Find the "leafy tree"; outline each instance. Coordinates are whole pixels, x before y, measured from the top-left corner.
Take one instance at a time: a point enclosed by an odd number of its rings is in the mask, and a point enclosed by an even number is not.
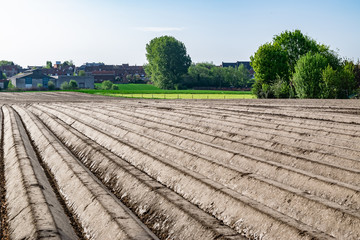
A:
[[[251,65],[255,72],[255,82],[252,89],[253,93],[260,97],[273,97],[268,90],[270,86],[274,83],[276,79],[281,78],[288,82],[289,80],[289,75],[288,54],[280,45],[276,44],[267,43],[259,47],[255,55],[250,57],[251,61]],[[265,92],[262,90],[266,89],[266,94],[264,95]]]
[[[46,64],[45,68],[50,69],[53,67],[53,66],[51,61],[47,61]]]
[[[70,89],[74,90],[78,88],[78,84],[77,84],[76,80],[71,80],[70,79],[69,84]]]
[[[86,72],[84,70],[80,70],[78,74],[78,76],[86,76]]]
[[[69,90],[70,89],[69,84],[69,83],[65,81],[65,82],[62,83],[60,87],[62,90]]]
[[[296,92],[299,98],[321,98],[322,96],[321,90],[320,86],[322,82],[322,77],[323,71],[328,67],[329,63],[328,59],[322,55],[318,53],[313,53],[309,52],[298,60],[295,68],[295,72],[293,77],[293,81]]]
[[[309,52],[315,52],[326,51],[327,47],[322,45],[317,44],[316,41],[307,36],[302,34],[300,30],[296,30],[292,32],[288,31],[282,32],[281,34],[274,36],[273,40],[274,44],[279,45],[286,52],[290,73],[294,72],[294,70],[296,63],[300,57]]]
[[[112,89],[113,83],[111,81],[107,80],[105,81],[103,81],[101,85],[101,88],[104,90],[108,90]]]
[[[9,89],[15,88],[15,86],[11,83],[13,82],[9,81],[8,86]]]
[[[300,30],[296,30],[294,31],[285,31],[278,35],[274,36],[272,43],[268,43],[260,46],[257,52],[251,58],[251,65],[253,66],[255,73],[255,82],[253,86],[253,92],[259,97],[263,97],[264,93],[263,90],[268,88],[262,86],[264,83],[270,85],[271,93],[266,95],[269,97],[288,97],[295,96],[294,89],[293,77],[296,71],[296,67],[299,60],[307,53],[320,53],[332,67],[336,69],[340,67],[340,60],[336,53],[330,50],[329,47],[319,43],[307,36],[302,34]],[[303,96],[303,93],[298,93],[297,96]],[[286,89],[289,90],[287,94],[285,93]]]
[[[55,90],[55,85],[53,81],[49,81],[48,84],[48,89],[51,90]]]
[[[354,65],[350,62],[345,62],[342,67],[337,69],[333,69],[330,65],[323,71],[322,76],[322,82],[320,83],[322,98],[348,98],[351,94],[355,92],[356,88],[356,84],[354,70]]]
[[[2,73],[1,77],[0,75],[0,79],[7,79],[7,77],[5,73]]]
[[[145,67],[146,73],[150,76],[152,81],[157,87],[165,89],[173,89],[175,84],[181,83],[184,74],[186,74],[191,63],[191,57],[187,54],[185,45],[173,37],[169,36],[163,36],[156,38],[152,39],[149,44],[146,45],[146,55],[148,63]]]
[[[15,65],[14,62],[5,60],[1,60],[0,62],[0,66],[9,65]]]
[[[37,84],[37,88],[42,88],[43,86],[43,84],[39,83]]]
[[[189,67],[188,72],[189,77],[190,75],[191,81],[187,83],[188,87],[198,86],[217,87],[217,81],[216,81],[214,73],[213,68],[217,66],[211,63],[196,63],[198,64],[193,64]]]
[[[277,98],[281,98],[294,97],[294,94],[291,90],[290,86],[286,80],[279,78],[271,85],[271,93]]]

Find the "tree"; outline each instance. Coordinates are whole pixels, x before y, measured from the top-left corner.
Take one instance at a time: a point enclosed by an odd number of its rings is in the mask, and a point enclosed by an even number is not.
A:
[[[84,70],[80,70],[78,74],[78,76],[86,76],[86,72]]]
[[[296,63],[300,57],[309,52],[314,52],[326,51],[327,47],[326,46],[317,44],[316,41],[307,36],[302,34],[300,30],[296,30],[292,32],[288,31],[282,32],[281,34],[274,36],[273,40],[274,44],[279,45],[286,53],[290,72],[293,74]]]
[[[322,96],[321,88],[323,71],[326,69],[329,64],[328,59],[324,56],[318,53],[313,53],[309,52],[298,60],[295,68],[295,72],[293,77],[293,81],[297,96],[300,98],[321,98]]]
[[[278,44],[267,43],[259,47],[255,55],[250,57],[251,61],[251,65],[255,72],[255,82],[253,86],[253,93],[260,97],[269,97],[273,96],[268,91],[269,87],[279,78],[283,79],[288,82],[289,80],[289,72],[288,55],[286,51]],[[266,94],[264,95],[265,92],[262,90],[266,89]]]
[[[51,61],[47,61],[46,64],[45,68],[50,69],[53,67],[53,66]]]
[[[307,36],[302,34],[300,30],[296,30],[294,31],[285,31],[278,35],[274,36],[272,43],[268,43],[260,46],[256,53],[251,58],[251,65],[253,66],[255,73],[255,82],[253,86],[253,92],[259,97],[264,97],[264,89],[268,90],[268,88],[261,85],[266,84],[270,86],[270,91],[266,95],[269,97],[288,97],[295,96],[294,91],[293,75],[295,74],[295,69],[298,62],[306,53],[318,53],[322,55],[333,68],[337,69],[341,65],[340,60],[336,53],[330,50],[329,47],[319,43]],[[289,90],[287,94],[285,93],[286,89]],[[303,96],[301,92],[298,96]]]
[[[0,66],[7,65],[15,65],[14,62],[5,60],[1,60],[0,62]]]
[[[69,88],[72,90],[74,90],[78,88],[78,84],[77,84],[76,80],[70,80],[69,83]]]
[[[169,36],[163,36],[156,38],[152,39],[146,46],[146,56],[148,63],[145,67],[145,71],[150,77],[152,82],[158,87],[164,89],[173,89],[176,84],[181,84],[183,76],[187,73],[188,69],[191,64],[191,57],[187,54],[185,45],[173,37]]]
[[[49,81],[48,84],[48,89],[51,90],[55,90],[55,85],[53,81]]]
[[[39,83],[37,84],[37,88],[42,88],[43,86],[43,84]]]
[[[67,83],[66,81],[62,83],[60,87],[62,90],[69,90],[70,88],[68,82]]]
[[[192,80],[187,83],[188,87],[195,87],[193,86],[202,87],[217,87],[217,82],[214,76],[214,73],[213,68],[217,66],[211,63],[198,63],[196,64],[192,64],[188,69],[188,74]]]
[[[113,84],[111,81],[107,80],[105,81],[103,81],[101,85],[101,88],[104,90],[110,90],[112,88]]]

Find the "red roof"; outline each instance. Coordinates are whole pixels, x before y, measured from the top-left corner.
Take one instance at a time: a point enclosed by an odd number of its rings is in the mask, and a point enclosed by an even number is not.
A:
[[[94,71],[93,70],[92,75],[115,75],[115,71]]]

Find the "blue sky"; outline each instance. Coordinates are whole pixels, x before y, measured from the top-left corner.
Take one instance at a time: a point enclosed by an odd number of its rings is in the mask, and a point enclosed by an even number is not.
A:
[[[235,0],[191,0],[176,1],[154,0],[61,0],[0,0],[2,19],[0,23],[0,59],[11,60],[22,66],[35,65],[45,65],[46,60],[55,61],[73,60],[77,66],[87,62],[103,62],[107,64],[120,64],[125,63],[140,65],[146,63],[145,46],[152,38],[171,34],[186,45],[188,53],[194,62],[212,62],[219,65],[223,61],[249,60],[260,45],[271,41],[273,36],[287,30],[299,29],[317,41],[330,46],[332,50],[337,50],[340,56],[356,60],[360,59],[360,0],[318,0],[289,1],[279,0],[275,1],[255,0],[251,1]]]

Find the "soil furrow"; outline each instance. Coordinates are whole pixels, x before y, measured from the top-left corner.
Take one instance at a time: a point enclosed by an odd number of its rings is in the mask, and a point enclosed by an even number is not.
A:
[[[77,161],[54,137],[46,128],[29,113],[18,107],[16,109],[23,119],[27,126],[27,128],[44,161],[54,176],[68,207],[71,207],[85,232],[87,238],[102,239],[119,239],[123,238],[134,239],[152,239],[149,234],[142,229],[114,199],[101,185],[89,175]],[[67,181],[71,178],[71,184]],[[106,230],[101,226],[107,226]]]
[[[236,232],[229,229],[193,205],[186,201],[176,194],[158,183],[156,181],[123,160],[86,137],[82,134],[52,115],[51,119],[49,114],[32,109],[52,130],[56,134],[62,139],[67,146],[93,171],[94,171],[113,192],[122,199],[126,199],[126,203],[154,230],[165,239],[173,238],[178,239],[186,239],[190,237],[198,239],[229,239],[242,238]],[[161,206],[157,204],[144,199],[144,194],[146,194],[147,198],[162,202]],[[123,179],[127,179],[128,183],[124,182]],[[175,210],[178,214],[173,214]],[[163,226],[161,228],[157,227],[159,225]],[[182,230],[187,228],[187,232]],[[212,236],[210,232],[214,232]]]
[[[0,132],[0,239],[3,240],[7,240],[11,238],[9,238],[8,227],[7,207],[6,198],[6,189],[5,176],[4,155],[4,151],[3,147],[4,145],[4,119],[2,107],[1,105],[0,110],[0,122],[1,120],[0,127],[1,127]]]
[[[140,135],[127,132],[120,137],[134,144],[141,144],[147,150],[171,159],[188,159],[182,166],[197,170],[201,169],[199,173],[211,178],[216,181],[232,188],[232,189],[266,205],[304,222],[316,226],[324,231],[330,231],[337,222],[337,216],[342,216],[347,215],[350,221],[343,226],[337,229],[346,228],[349,222],[357,222],[359,217],[356,212],[336,205],[330,202],[288,187],[286,187],[278,183],[269,181],[246,173],[237,171],[204,159],[195,154],[191,155],[187,151],[180,149],[176,149],[176,146]],[[104,121],[102,125],[108,125],[112,123],[116,124],[110,127],[113,129],[113,135],[117,133],[116,129],[121,123],[110,117],[104,116],[109,124]],[[317,221],[323,214],[325,214],[330,218],[334,218],[334,222],[326,226],[321,226],[321,222]],[[89,114],[93,117],[101,117],[96,115],[89,110]],[[81,115],[80,118],[85,119],[87,115]],[[289,194],[293,200],[288,201]],[[157,152],[151,149],[158,149],[161,150]],[[94,123],[94,127],[100,124]],[[307,209],[307,211],[301,211],[301,209]],[[319,212],[323,213],[319,215],[315,215]],[[67,113],[72,113],[68,109]],[[205,173],[203,169],[208,169]],[[287,201],[287,205],[282,203]],[[316,216],[311,217],[312,213]],[[154,148],[155,144],[158,148]],[[213,169],[217,169],[214,173]],[[177,161],[179,164],[181,161]]]
[[[287,232],[294,238],[299,236],[293,232],[296,229],[308,229],[304,231],[328,238],[326,236],[314,229],[310,230],[308,226],[261,204],[255,201],[204,177],[189,170],[185,169],[177,164],[151,154],[146,150],[139,146],[123,142],[121,139],[112,137],[107,133],[97,130],[95,126],[90,127],[85,124],[81,123],[84,119],[81,120],[77,117],[66,115],[72,112],[68,109],[63,111],[59,110],[55,111],[50,108],[46,107],[46,111],[49,111],[89,137],[100,144],[123,158],[154,177],[168,187],[173,189],[184,197],[193,202],[198,204],[199,207],[213,214],[227,224],[233,225],[234,228],[241,232],[253,232],[257,235],[264,233],[262,229],[267,229],[265,232],[270,236],[278,231]],[[248,227],[247,222],[261,217],[262,221],[261,226]],[[242,213],[235,211],[227,212],[230,208],[234,210],[237,209]],[[212,195],[212,200],[207,198]],[[223,201],[227,202],[225,207]],[[161,171],[155,170],[160,168]],[[239,223],[239,218],[242,219]]]
[[[303,157],[285,153],[270,149],[263,148],[262,146],[254,146],[250,144],[240,143],[237,144],[237,150],[232,150],[227,147],[223,147],[211,143],[198,140],[185,136],[164,130],[162,130],[147,128],[123,120],[120,122],[127,123],[126,127],[130,127],[133,131],[142,131],[147,134],[159,139],[177,144],[182,147],[196,151],[204,155],[215,158],[218,158],[223,161],[227,161],[233,158],[241,157],[243,152],[264,158],[265,159],[279,162],[283,164],[296,167],[322,176],[334,178],[334,179],[358,186],[360,183],[360,170],[358,170],[347,168],[337,165],[326,163],[316,160],[307,159]],[[95,119],[92,119],[93,122],[97,121],[95,125],[103,127],[108,126],[101,123],[111,117],[105,117],[106,119],[99,120]],[[103,118],[103,114],[97,114],[93,113],[93,115],[99,118]],[[83,114],[81,109],[77,109],[77,114]],[[112,127],[107,127],[107,129],[117,126],[112,124]]]
[[[332,154],[324,151],[319,152],[305,148],[295,147],[286,143],[286,140],[279,142],[270,140],[274,138],[264,137],[263,139],[254,137],[255,134],[244,133],[244,131],[233,133],[235,132],[228,132],[224,130],[220,131],[213,128],[209,131],[208,125],[201,125],[201,123],[194,125],[194,123],[187,122],[186,124],[181,123],[183,119],[179,119],[179,121],[174,121],[170,120],[165,117],[160,118],[154,115],[149,115],[144,113],[128,112],[114,108],[108,108],[111,112],[98,109],[92,111],[100,112],[105,115],[116,117],[121,113],[121,119],[136,123],[144,127],[151,128],[162,129],[187,136],[190,136],[198,140],[210,142],[224,147],[229,146],[236,146],[236,148],[243,143],[253,146],[259,146],[290,154],[299,153],[298,155],[314,160],[320,160],[332,164],[339,164],[341,161],[341,166],[354,169],[360,169],[360,161],[357,159],[349,159]],[[77,109],[83,105],[76,105]]]

